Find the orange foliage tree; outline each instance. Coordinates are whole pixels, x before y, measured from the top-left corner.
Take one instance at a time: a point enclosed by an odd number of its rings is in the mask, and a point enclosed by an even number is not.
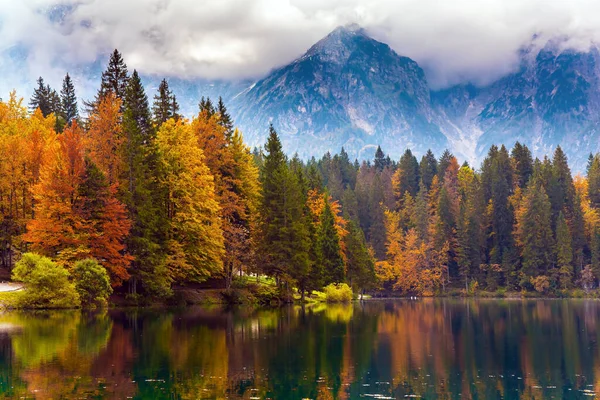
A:
[[[382,282],[389,285],[395,290],[399,290],[406,294],[412,294],[430,296],[443,285],[445,272],[447,267],[448,242],[444,244],[440,249],[436,249],[431,245],[424,242],[419,238],[417,232],[413,227],[404,233],[399,225],[400,213],[387,210],[386,215],[387,249],[388,260],[378,262],[376,266],[378,276]]]
[[[91,257],[98,259],[109,271],[113,285],[119,285],[128,278],[127,267],[131,259],[123,254],[125,249],[123,243],[130,229],[130,223],[126,216],[124,205],[117,200],[104,175],[92,161],[85,158],[85,150],[82,129],[74,122],[60,135],[53,149],[47,153],[40,171],[40,181],[32,188],[36,202],[34,217],[28,224],[28,231],[23,235],[23,239],[31,244],[32,250],[54,258],[59,262],[69,265],[76,260]]]

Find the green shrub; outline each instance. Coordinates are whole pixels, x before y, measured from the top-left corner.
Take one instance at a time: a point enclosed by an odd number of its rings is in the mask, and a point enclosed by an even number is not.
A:
[[[324,288],[325,297],[328,303],[335,303],[348,302],[352,301],[353,295],[352,290],[345,282],[340,284],[330,284]]]
[[[69,281],[69,272],[63,267],[55,263],[50,259],[31,253],[25,253],[12,271],[12,280],[23,282],[26,289],[18,294],[17,307],[30,308],[74,308],[80,306],[80,298],[75,288],[75,285]]]
[[[113,291],[110,282],[109,276],[105,268],[94,259],[85,259],[75,263],[72,274],[74,279],[75,287],[80,297],[82,306],[91,308],[107,306],[107,302],[109,297]]]

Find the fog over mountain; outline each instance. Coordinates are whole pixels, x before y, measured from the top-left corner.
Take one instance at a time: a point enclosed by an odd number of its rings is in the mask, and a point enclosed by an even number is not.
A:
[[[492,142],[511,146],[517,139],[530,145],[536,155],[542,156],[561,144],[579,169],[590,151],[598,151],[597,122],[599,92],[596,42],[600,36],[600,5],[593,1],[551,2],[535,1],[458,1],[454,2],[367,0],[329,1],[224,0],[219,2],[171,1],[104,1],[0,0],[0,96],[5,97],[12,88],[27,99],[39,75],[56,88],[67,71],[74,77],[79,97],[90,98],[96,90],[110,50],[119,48],[131,70],[136,69],[143,75],[150,98],[162,77],[168,77],[186,115],[194,114],[199,96],[223,96],[251,146],[263,143],[269,122],[281,132],[286,150],[306,157],[345,147],[353,157],[370,157],[375,146],[382,145],[395,158],[408,146],[420,154],[429,147],[438,152],[447,147],[459,156],[476,164]]]

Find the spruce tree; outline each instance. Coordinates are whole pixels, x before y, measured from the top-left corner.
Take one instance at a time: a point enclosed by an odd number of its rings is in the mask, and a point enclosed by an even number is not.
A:
[[[446,171],[451,162],[454,157],[450,151],[446,149],[443,153],[438,163],[437,171],[437,175],[440,182],[442,182],[444,179]]]
[[[204,112],[206,113],[206,117],[209,118],[213,116],[217,111],[214,106],[210,98],[209,97],[205,98],[203,95],[199,103],[199,111],[200,113]]]
[[[525,188],[533,172],[533,159],[530,151],[528,147],[524,145],[517,141],[511,152],[511,160],[513,164],[515,172],[517,186],[521,188]]]
[[[488,238],[487,249],[487,260],[489,264],[502,264],[505,259],[504,252],[512,248],[513,244],[513,238],[512,234],[514,217],[513,210],[509,202],[509,198],[512,194],[513,184],[512,178],[513,172],[508,153],[504,145],[499,149],[495,146],[491,146],[487,157],[483,160],[481,182],[482,180],[482,188],[483,204],[490,205],[488,230],[486,234]]]
[[[234,126],[233,121],[223,101],[221,96],[219,96],[216,111],[219,115],[219,124],[225,129],[226,137],[229,141],[233,132]]]
[[[401,199],[407,191],[412,196],[416,196],[419,186],[419,165],[416,158],[408,148],[400,159],[399,165],[396,171],[394,180],[397,199]]]
[[[374,166],[378,171],[382,171],[385,167],[389,166],[389,164],[388,160],[385,155],[380,146],[378,146],[375,155],[374,162]]]
[[[587,177],[588,181],[588,193],[591,204],[594,208],[600,208],[600,156],[596,155],[593,159],[589,168]]]
[[[304,195],[297,175],[290,170],[277,133],[271,125],[269,131],[269,137],[265,146],[265,153],[261,174],[263,192],[260,210],[261,215],[260,242],[263,270],[268,274],[276,277],[280,282],[295,279],[307,271],[310,265],[310,233],[306,225]]]
[[[530,283],[529,279],[541,275],[546,275],[550,272],[549,268],[552,267],[554,243],[551,226],[551,205],[545,189],[538,178],[534,175],[533,180],[528,187],[517,215],[516,235],[521,249],[522,265],[522,271],[525,279],[521,281],[521,287],[529,287]]]
[[[370,186],[370,191],[368,194],[368,201],[367,206],[369,222],[368,235],[368,240],[374,251],[376,259],[381,260],[385,259],[386,253],[386,239],[385,216],[383,206],[384,199],[383,186],[379,174],[376,174]]]
[[[351,286],[357,291],[363,292],[373,287],[376,282],[375,265],[372,257],[368,250],[364,234],[356,222],[352,218],[347,218],[348,222],[346,227],[348,232],[344,239],[347,258],[347,278]]]
[[[555,150],[552,162],[550,182],[546,184],[547,190],[552,208],[552,220],[553,226],[556,226],[556,221],[560,212],[565,210],[571,215],[574,205],[575,191],[570,169],[568,165],[567,158],[559,145]]]
[[[32,112],[39,108],[45,118],[46,117],[57,110],[56,107],[56,100],[54,97],[55,91],[52,90],[49,85],[45,85],[42,77],[39,77],[37,81],[38,87],[35,89],[29,104],[30,104],[30,109]]]
[[[324,280],[323,284],[327,285],[331,283],[340,283],[345,280],[344,261],[342,257],[340,245],[340,239],[335,226],[335,219],[328,200],[325,194],[325,206],[320,217],[320,222],[317,239],[318,243],[318,259],[320,264],[323,269]]]
[[[152,107],[153,117],[153,121],[156,126],[159,126],[171,118],[179,119],[178,113],[179,107],[175,96],[170,89],[167,82],[164,78],[159,85],[158,92],[154,97],[154,102]]]
[[[563,289],[567,289],[571,285],[571,280],[574,274],[572,263],[573,258],[572,241],[568,225],[563,213],[560,212],[557,220],[556,229],[555,248],[558,271],[558,278],[560,285]]]
[[[437,173],[438,167],[437,161],[434,155],[430,149],[421,159],[419,167],[419,175],[426,189],[430,190],[433,178]]]
[[[61,101],[61,114],[65,124],[68,126],[74,121],[77,121],[79,117],[78,107],[77,103],[77,99],[73,82],[69,74],[67,73],[63,81],[60,95]]]
[[[102,74],[101,79],[101,86],[98,93],[97,98],[98,99],[105,95],[109,91],[113,92],[117,98],[124,100],[126,95],[128,80],[129,80],[127,67],[119,51],[115,49],[110,57],[107,68]]]
[[[162,206],[166,202],[164,187],[159,185],[160,169],[158,163],[157,149],[154,142],[155,133],[152,127],[147,97],[138,74],[135,70],[128,82],[124,100],[122,125],[125,138],[123,157],[125,169],[123,179],[122,197],[127,206],[133,225],[128,245],[128,249],[135,258],[131,272],[132,276],[131,292],[138,292],[137,283],[141,282],[143,289],[152,295],[167,295],[170,291],[170,283],[164,272],[166,255],[163,250],[166,242],[168,225],[165,221],[167,217]]]

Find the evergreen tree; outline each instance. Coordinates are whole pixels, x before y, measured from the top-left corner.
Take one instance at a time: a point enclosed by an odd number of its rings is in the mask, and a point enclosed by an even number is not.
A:
[[[571,215],[574,205],[575,191],[571,174],[567,161],[567,158],[559,145],[555,150],[552,165],[550,182],[546,184],[547,190],[552,208],[552,219],[553,227],[556,226],[556,221],[560,212],[565,210]]]
[[[513,247],[512,233],[514,216],[513,211],[509,203],[509,198],[512,194],[513,182],[512,180],[513,172],[508,153],[503,145],[500,150],[496,146],[492,146],[482,166],[482,188],[483,204],[487,204],[489,209],[488,217],[489,221],[487,234],[488,240],[487,246],[488,264],[502,264],[505,259],[504,253]]]
[[[600,208],[600,155],[595,155],[588,170],[587,178],[588,182],[588,194],[591,204],[595,208]]]
[[[511,152],[511,161],[512,161],[516,177],[516,182],[517,186],[521,188],[525,188],[533,172],[533,159],[530,151],[528,147],[524,145],[517,141]]]
[[[234,124],[232,119],[220,95],[217,105],[216,111],[219,115],[219,124],[225,129],[226,137],[229,139],[233,133]]]
[[[179,119],[178,113],[179,107],[175,96],[170,89],[167,82],[164,78],[160,84],[158,89],[158,93],[154,96],[154,100],[152,108],[153,116],[153,121],[156,126],[159,126],[171,118]]]
[[[347,277],[352,287],[360,291],[371,289],[376,282],[375,267],[373,258],[368,250],[364,234],[355,221],[348,217],[347,229],[348,233],[344,239],[347,257]]]
[[[205,113],[206,117],[209,118],[213,116],[217,111],[214,106],[210,98],[209,97],[205,98],[203,95],[199,103],[199,109],[200,113]]]
[[[71,78],[67,72],[64,78],[60,95],[61,101],[61,114],[65,124],[68,126],[74,121],[76,121],[79,119],[79,115],[77,102],[77,98],[75,93],[75,89]]]
[[[96,100],[97,101],[109,92],[114,93],[116,97],[123,101],[125,99],[129,80],[127,67],[119,51],[115,49],[110,57],[107,68],[102,74],[101,79],[101,85]]]
[[[169,295],[171,279],[176,276],[165,273],[167,256],[166,251],[168,236],[167,212],[164,206],[169,187],[160,184],[162,173],[159,163],[158,149],[154,142],[156,135],[151,123],[148,100],[136,70],[128,81],[124,100],[122,128],[124,137],[122,156],[124,160],[121,193],[133,223],[132,232],[127,246],[134,259],[131,271],[132,277],[130,289],[134,293],[138,291],[137,283],[141,282],[143,289],[154,295]],[[194,279],[200,279],[201,273],[196,273]]]
[[[379,174],[376,174],[370,186],[370,190],[368,194],[368,201],[367,206],[369,222],[368,239],[370,244],[374,250],[376,259],[381,260],[385,258],[386,250],[386,237],[385,216],[383,207],[384,199],[383,186]]]
[[[30,101],[30,109],[32,112],[39,108],[45,118],[46,117],[51,114],[56,112],[61,108],[58,108],[57,99],[56,100],[57,95],[55,91],[51,89],[49,85],[44,85],[44,81],[42,77],[39,77],[37,81],[38,85],[34,92]]]
[[[562,288],[566,289],[570,286],[572,278],[574,274],[572,263],[573,257],[572,243],[571,236],[568,225],[563,213],[560,211],[556,226],[556,233],[555,248],[558,271],[558,280]]]
[[[431,150],[428,150],[426,154],[422,158],[420,162],[419,169],[419,175],[426,189],[429,190],[431,187],[432,182],[434,177],[437,173],[438,167],[437,161],[434,155]]]
[[[443,181],[446,171],[451,162],[451,161],[454,157],[450,151],[446,149],[443,153],[438,163],[437,173],[438,179],[441,181],[439,182]]]
[[[406,150],[400,160],[399,164],[394,176],[394,189],[397,199],[401,199],[407,191],[412,196],[416,196],[419,186],[419,165],[416,158],[410,150]]]
[[[548,196],[544,187],[534,174],[533,180],[529,185],[526,191],[521,205],[517,213],[516,238],[521,249],[522,265],[522,270],[524,278],[521,282],[522,287],[530,287],[530,279],[542,275],[548,276],[553,259],[553,253],[554,243],[551,226],[551,205]]]
[[[389,162],[385,155],[380,146],[378,146],[375,155],[374,162],[374,166],[378,171],[382,171],[385,167],[389,166]]]
[[[327,285],[331,283],[340,283],[345,280],[344,259],[343,261],[340,245],[340,239],[335,226],[335,219],[326,194],[325,197],[325,206],[321,215],[317,238],[318,248],[318,257],[319,263],[323,269],[324,277],[323,285]]]
[[[261,239],[260,243],[263,271],[276,278],[280,281],[286,281],[307,272],[310,265],[310,233],[306,227],[304,218],[305,206],[302,201],[304,198],[297,177],[288,167],[286,158],[282,150],[282,145],[274,128],[270,125],[261,175],[262,185],[262,201],[260,209],[261,217]]]

